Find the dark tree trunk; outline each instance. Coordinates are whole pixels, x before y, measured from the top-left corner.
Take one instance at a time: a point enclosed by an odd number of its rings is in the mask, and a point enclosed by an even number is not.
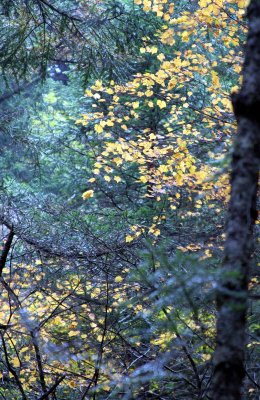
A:
[[[214,356],[214,372],[211,395],[212,400],[241,400],[241,391],[244,375],[244,359],[246,340],[246,323],[249,269],[253,250],[253,229],[257,215],[256,204],[258,177],[260,162],[260,0],[251,0],[248,10],[249,29],[245,53],[245,60],[243,72],[243,83],[240,92],[232,97],[234,111],[238,126],[238,133],[235,141],[232,164],[231,187],[231,196],[226,231],[226,239],[223,271],[221,280],[219,284],[217,300],[218,306],[217,331],[217,344]]]

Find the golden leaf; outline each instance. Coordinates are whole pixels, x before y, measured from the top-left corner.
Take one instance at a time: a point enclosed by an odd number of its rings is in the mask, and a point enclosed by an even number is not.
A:
[[[82,195],[83,200],[86,200],[92,197],[93,197],[94,193],[94,191],[92,190],[89,190],[85,191]]]

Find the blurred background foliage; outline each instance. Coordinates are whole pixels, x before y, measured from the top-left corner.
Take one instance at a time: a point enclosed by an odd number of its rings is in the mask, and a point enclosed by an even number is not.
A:
[[[245,29],[242,13],[245,3],[180,1],[174,6],[168,2],[130,1],[21,0],[0,2],[2,41],[0,47],[0,182],[1,260],[0,331],[2,343],[0,350],[0,396],[4,399],[56,399],[60,400],[107,399],[207,399],[212,375],[212,356],[215,344],[215,287],[220,270],[228,189],[228,167],[235,126],[228,98],[230,90],[238,85]],[[244,388],[244,399],[259,399],[259,307],[254,299],[259,296],[257,270],[251,268],[247,372]],[[194,160],[195,170],[179,167],[181,184],[176,184],[168,170],[156,173],[172,156],[172,148]],[[143,156],[142,162],[116,154],[116,147],[108,156],[107,145],[118,145],[123,139],[127,145],[126,150],[131,155],[131,145]],[[161,70],[167,75],[153,85],[152,94],[142,95],[143,86],[133,87],[135,79],[153,75],[159,79]],[[159,157],[140,151],[138,143],[153,141],[150,149],[158,149]],[[100,124],[110,118],[109,111],[113,114],[113,127]],[[162,63],[179,60],[172,70]],[[8,238],[12,242],[5,261],[3,256],[8,246]],[[176,159],[171,165],[179,166],[182,160]],[[168,145],[171,152],[163,152]]]

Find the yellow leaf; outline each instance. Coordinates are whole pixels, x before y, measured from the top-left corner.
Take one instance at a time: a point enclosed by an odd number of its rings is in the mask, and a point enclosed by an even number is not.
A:
[[[20,367],[20,362],[18,357],[14,357],[12,360],[12,364],[16,369],[16,367]]]
[[[151,90],[147,90],[146,89],[145,94],[147,97],[151,97],[153,95],[153,91]]]
[[[95,124],[94,128],[97,133],[102,133],[103,131],[103,129],[101,125],[97,124]]]
[[[69,381],[68,384],[68,386],[72,387],[70,388],[74,388],[78,385],[73,381]]]
[[[169,170],[167,165],[160,165],[158,168],[158,170],[162,173],[170,171]]]
[[[115,278],[115,282],[118,283],[123,281],[123,278],[120,276],[116,276]]]
[[[174,3],[170,3],[172,4],[169,4],[169,8],[168,11],[171,15],[174,11]]]
[[[19,353],[23,353],[27,351],[28,349],[29,351],[29,347],[25,347],[19,351]]]
[[[212,78],[212,82],[215,87],[217,88],[221,85],[220,84],[219,78],[216,72],[215,71],[211,71]]]
[[[135,109],[139,107],[139,102],[137,101],[132,103],[132,107]]]
[[[69,337],[77,336],[81,333],[78,331],[70,331],[68,334]]]
[[[170,90],[174,87],[175,87],[177,83],[177,79],[173,78],[169,81],[168,86],[168,90]]]
[[[90,198],[91,197],[93,197],[94,193],[94,191],[92,190],[87,190],[89,191],[85,191],[82,195],[83,200],[86,200]]]
[[[163,100],[157,100],[157,105],[158,105],[160,109],[165,108],[167,105],[165,101]]]
[[[114,122],[110,120],[107,120],[106,122],[107,126],[114,126]]]
[[[158,50],[156,46],[152,46],[150,49],[150,52],[153,54],[157,53]]]
[[[189,38],[189,33],[186,31],[185,30],[182,34],[182,41],[184,42],[188,42]]]
[[[139,180],[140,182],[144,183],[148,182],[148,177],[146,176],[141,176]]]
[[[165,55],[162,53],[160,53],[157,57],[158,60],[162,62],[165,58]]]

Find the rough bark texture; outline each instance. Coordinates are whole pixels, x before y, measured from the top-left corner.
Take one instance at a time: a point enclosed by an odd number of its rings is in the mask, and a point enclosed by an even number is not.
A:
[[[246,341],[246,322],[248,287],[248,277],[253,248],[253,227],[257,216],[256,205],[257,190],[260,161],[260,0],[251,0],[248,10],[249,29],[245,53],[245,58],[242,87],[239,93],[233,96],[233,106],[238,125],[238,133],[234,147],[232,166],[231,185],[231,196],[226,231],[226,241],[222,279],[219,285],[218,296],[217,344],[214,357],[214,372],[211,396],[212,400],[241,400],[241,391],[244,375],[244,357]]]

